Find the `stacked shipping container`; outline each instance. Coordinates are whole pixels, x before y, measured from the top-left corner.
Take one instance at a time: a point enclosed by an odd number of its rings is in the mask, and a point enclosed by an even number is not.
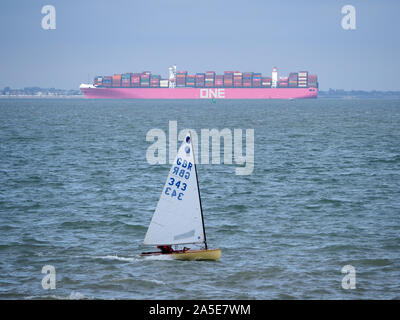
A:
[[[146,72],[148,71],[144,72],[143,72],[140,77],[140,86],[143,87],[150,87],[150,72]]]
[[[213,71],[207,71],[205,74],[205,87],[214,87],[215,76],[215,72]]]
[[[116,74],[112,76],[112,87],[120,87],[121,85],[121,81],[122,75],[120,74]]]
[[[140,87],[140,74],[138,73],[134,73],[131,77],[131,86],[134,87]]]
[[[215,87],[223,87],[224,85],[224,76],[222,75],[216,75],[215,78]]]
[[[243,74],[240,72],[237,71],[233,73],[233,86],[236,87],[242,87],[242,84]]]
[[[247,88],[269,88],[272,84],[272,77],[262,77],[261,73],[246,72],[242,73],[238,71],[225,71],[223,75],[216,75],[214,71],[208,71],[205,73],[198,73],[195,75],[188,75],[186,71],[178,71],[176,74],[176,87],[186,87],[211,88],[215,87],[220,88],[230,88],[234,87],[238,88],[242,87]],[[133,73],[115,74],[112,76],[95,76],[93,85],[103,87],[146,87],[156,88],[160,87],[165,88],[169,88],[169,80],[163,79],[158,75],[152,75],[148,70],[141,73]],[[309,75],[308,71],[301,71],[297,73],[290,73],[288,77],[280,77],[277,85],[281,88],[297,88],[295,87],[304,88],[309,87],[318,88],[317,75]]]
[[[196,74],[195,83],[196,87],[204,87],[205,85],[205,74],[203,73],[198,73]]]
[[[289,84],[288,82],[289,87],[297,87],[298,83],[297,84],[298,80],[298,74],[296,73],[290,73],[289,76]]]
[[[168,88],[169,86],[169,80],[167,79],[161,79],[160,82],[160,87],[164,88]]]
[[[316,88],[318,87],[317,76],[315,75],[309,75],[308,78],[308,87]]]
[[[130,84],[131,80],[131,74],[129,73],[124,73],[126,74],[122,74],[122,78],[120,79],[122,79],[121,84],[122,87],[130,87],[131,83]]]
[[[188,75],[186,79],[186,86],[189,87],[195,87],[196,82],[195,79],[195,75]]]
[[[280,77],[279,82],[279,87],[283,88],[287,88],[288,86],[288,77]]]
[[[243,73],[243,87],[252,87],[252,84],[253,72],[247,72]]]
[[[112,77],[110,76],[104,76],[103,79],[103,86],[106,87],[112,87]]]
[[[298,74],[298,87],[302,87],[303,88],[307,87],[308,71],[300,71]]]
[[[150,87],[159,87],[160,85],[160,78],[162,78],[158,75],[151,75],[150,78]]]
[[[185,87],[186,85],[186,81],[187,71],[178,71],[176,75],[176,86],[179,87]]]
[[[271,87],[272,83],[272,77],[263,77],[262,80],[261,86],[264,87]]]
[[[253,76],[253,87],[259,87],[257,88],[261,87],[261,83],[262,75],[261,73],[254,73]]]
[[[232,71],[225,71],[224,74],[223,78],[224,86],[225,87],[233,87],[233,76],[234,72]]]
[[[103,86],[103,77],[99,76],[96,76],[94,80],[94,85],[99,86]]]

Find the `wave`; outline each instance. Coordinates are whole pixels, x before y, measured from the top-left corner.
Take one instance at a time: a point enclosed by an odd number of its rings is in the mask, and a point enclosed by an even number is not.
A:
[[[147,281],[153,283],[161,285],[166,285],[166,283],[160,280],[152,279],[143,279],[143,281]]]
[[[65,296],[54,295],[34,296],[29,296],[24,298],[27,300],[43,300],[41,299],[48,300],[52,300],[50,299],[59,300],[85,300],[90,299],[83,294],[79,292],[72,291],[69,295]]]
[[[99,259],[110,260],[114,260],[126,262],[134,262],[139,260],[138,258],[132,257],[120,257],[116,255],[107,255],[105,256],[96,256],[95,258]]]
[[[156,255],[152,256],[148,256],[142,257],[142,259],[147,260],[175,260],[172,256],[166,255]]]

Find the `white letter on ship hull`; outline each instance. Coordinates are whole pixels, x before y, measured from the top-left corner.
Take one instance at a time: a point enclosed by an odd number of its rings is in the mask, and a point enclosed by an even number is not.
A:
[[[206,89],[200,89],[200,98],[208,98],[208,90]]]
[[[200,89],[200,98],[206,99],[211,98],[215,98],[224,99],[225,97],[225,90],[223,89]]]

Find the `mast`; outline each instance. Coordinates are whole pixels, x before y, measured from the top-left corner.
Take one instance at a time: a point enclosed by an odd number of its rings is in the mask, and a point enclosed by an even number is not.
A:
[[[201,213],[202,222],[203,230],[203,234],[205,247],[206,251],[208,249],[206,237],[205,228],[203,211],[202,206],[200,191],[198,179],[197,167],[195,157],[192,141],[190,130],[189,132],[191,146],[193,154],[194,164],[196,176],[196,180],[198,191],[199,200]]]

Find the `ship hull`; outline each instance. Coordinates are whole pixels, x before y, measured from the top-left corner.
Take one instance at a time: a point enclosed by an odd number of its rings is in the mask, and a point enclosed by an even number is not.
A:
[[[115,88],[93,87],[81,87],[81,90],[85,97],[91,99],[294,99],[317,98],[318,88]]]
[[[215,261],[220,259],[221,255],[221,249],[206,249],[204,250],[197,250],[179,251],[171,253],[168,253],[164,254],[160,252],[150,252],[142,253],[141,255],[142,257],[157,256],[170,256],[174,259],[179,260],[185,260],[189,261],[200,260],[213,260]]]

